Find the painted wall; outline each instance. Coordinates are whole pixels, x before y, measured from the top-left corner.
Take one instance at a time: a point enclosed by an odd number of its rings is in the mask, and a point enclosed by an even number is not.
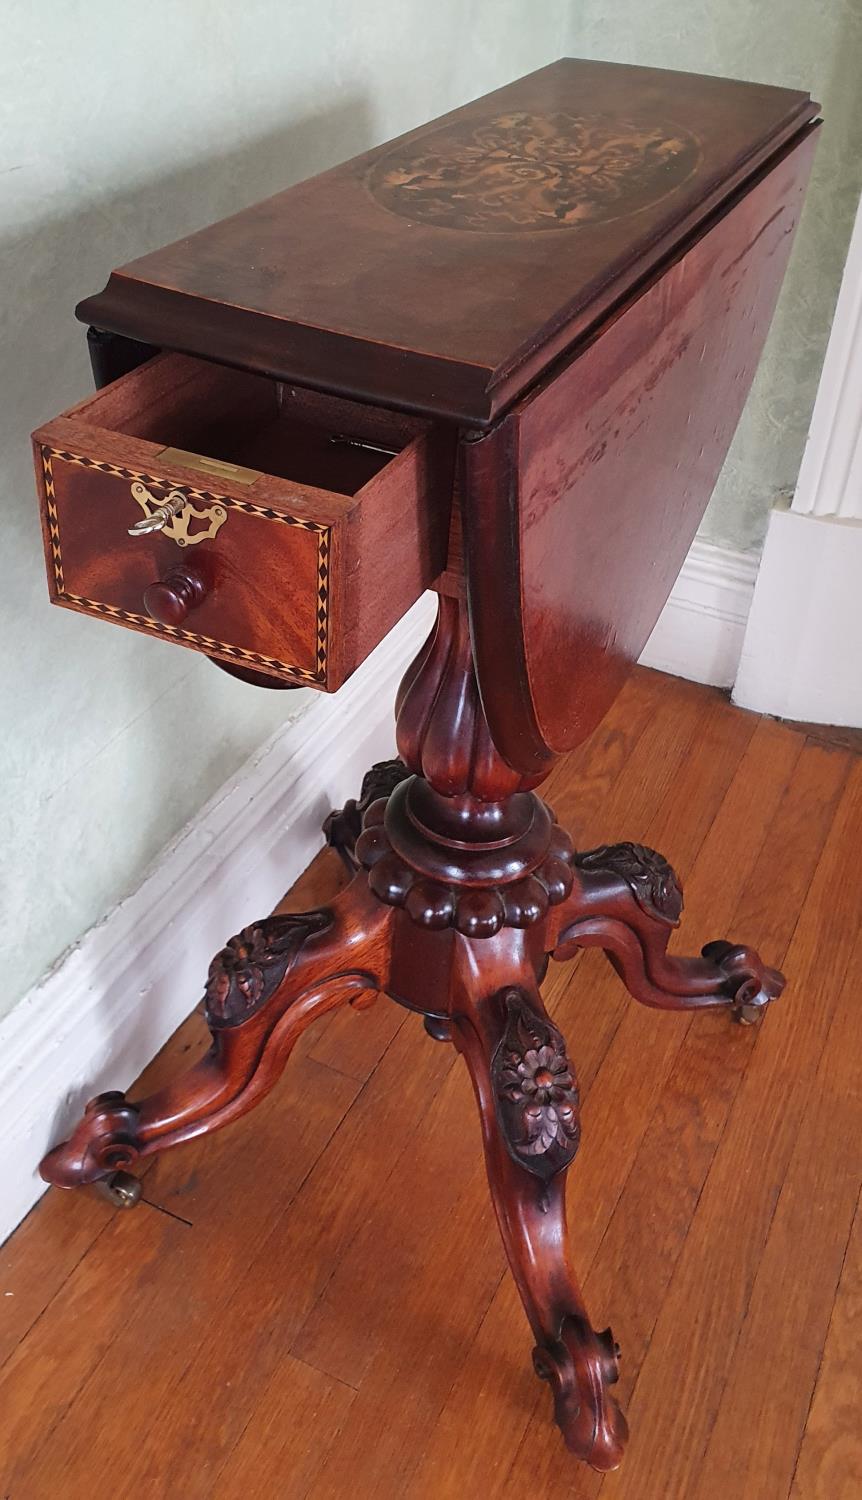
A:
[[[808,90],[822,104],[825,118],[806,206],[777,313],[749,401],[700,533],[704,539],[736,549],[761,548],[771,506],[793,494],[862,184],[862,99],[858,85],[862,63],[862,12],[856,0],[650,0],[645,3],[620,5],[601,0],[573,0],[567,50],[570,54],[665,68],[696,71]]]
[[[306,694],[272,694],[245,688],[190,653],[48,606],[28,443],[29,431],[87,393],[91,386],[83,330],[72,317],[76,301],[101,287],[113,267],[474,97],[565,52],[568,0],[370,0],[354,5],[332,0],[250,0],[228,7],[201,0],[152,0],[142,7],[101,0],[53,0],[49,7],[5,0],[0,65],[0,344],[2,367],[0,414],[0,609],[2,613],[0,779],[2,787],[0,893],[4,946],[1,1014],[92,924],[137,883],[150,859],[288,715],[301,711]]]

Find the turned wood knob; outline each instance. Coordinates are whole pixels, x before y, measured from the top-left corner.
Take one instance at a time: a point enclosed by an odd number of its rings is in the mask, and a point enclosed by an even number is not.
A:
[[[192,610],[202,602],[208,591],[206,580],[194,566],[178,565],[170,570],[164,577],[148,586],[143,595],[144,606],[148,614],[161,624],[180,627]]]

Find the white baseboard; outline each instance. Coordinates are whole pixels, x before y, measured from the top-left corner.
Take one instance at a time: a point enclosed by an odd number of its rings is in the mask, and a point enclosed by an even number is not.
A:
[[[276,734],[206,806],[152,867],[139,889],[86,934],[0,1024],[0,1243],[46,1190],[35,1169],[46,1150],[70,1130],[88,1097],[106,1088],[127,1088],[199,1001],[209,960],[233,932],[273,907],[322,846],[321,824],[327,812],[355,794],[368,765],[394,754],[393,699],[405,666],[427,634],[434,611],[431,597],[421,600],[335,697],[320,696]]]
[[[775,509],[772,513],[733,697],[740,706],[787,719],[857,728],[862,726],[862,676],[858,645],[862,634],[862,521]]]
[[[758,555],[734,551],[697,539],[691,548],[672,593],[639,661],[644,665],[698,682],[726,688],[735,681],[759,563]]]

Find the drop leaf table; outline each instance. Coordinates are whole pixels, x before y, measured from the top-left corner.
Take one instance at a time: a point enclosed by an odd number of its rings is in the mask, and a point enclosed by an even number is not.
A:
[[[53,601],[200,652],[254,686],[337,689],[427,588],[440,596],[435,630],[407,672],[396,701],[398,760],[371,768],[359,798],[327,819],[327,833],[353,878],[327,909],[262,918],[231,939],[211,963],[204,990],[212,1049],[193,1069],[148,1098],[102,1093],[40,1171],[61,1188],[107,1180],[118,1200],[134,1201],[137,1159],[230,1124],[274,1087],[303,1028],[334,1007],[367,1005],[380,993],[424,1016],[429,1033],[461,1051],[475,1088],[490,1187],[507,1256],[533,1333],[535,1371],[551,1385],[557,1422],[571,1451],[600,1471],[620,1463],[627,1424],[612,1394],[620,1354],[609,1331],[593,1330],[566,1255],[565,1180],[579,1143],[578,1087],[565,1042],[539,995],[548,961],[600,946],[636,1001],[672,1012],[721,1006],[744,1023],[758,1019],[784,982],[748,948],[721,939],[690,959],[666,952],[683,907],[679,882],[661,854],[630,842],[577,851],[536,791],[555,760],[595,729],[648,638],[695,534],[747,396],[782,282],[814,149],[818,108],[800,91],[565,58],[389,143],[120,269],[77,312],[88,325],[97,392],[33,435]]]

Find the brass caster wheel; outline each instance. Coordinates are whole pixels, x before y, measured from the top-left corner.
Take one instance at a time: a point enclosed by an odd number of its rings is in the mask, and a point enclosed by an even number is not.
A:
[[[738,997],[732,1008],[732,1018],[735,1023],[744,1026],[752,1026],[759,1023],[764,1016],[771,1002],[772,997],[764,996],[761,991],[756,997],[747,1001],[743,998]]]
[[[117,1170],[98,1184],[101,1194],[117,1207],[128,1209],[134,1208],[138,1203],[141,1197],[142,1187],[141,1181],[133,1175],[123,1170]]]
[[[738,1024],[744,1026],[751,1026],[755,1025],[763,1014],[766,1007],[763,1005],[740,1005],[733,1009],[733,1020]]]

